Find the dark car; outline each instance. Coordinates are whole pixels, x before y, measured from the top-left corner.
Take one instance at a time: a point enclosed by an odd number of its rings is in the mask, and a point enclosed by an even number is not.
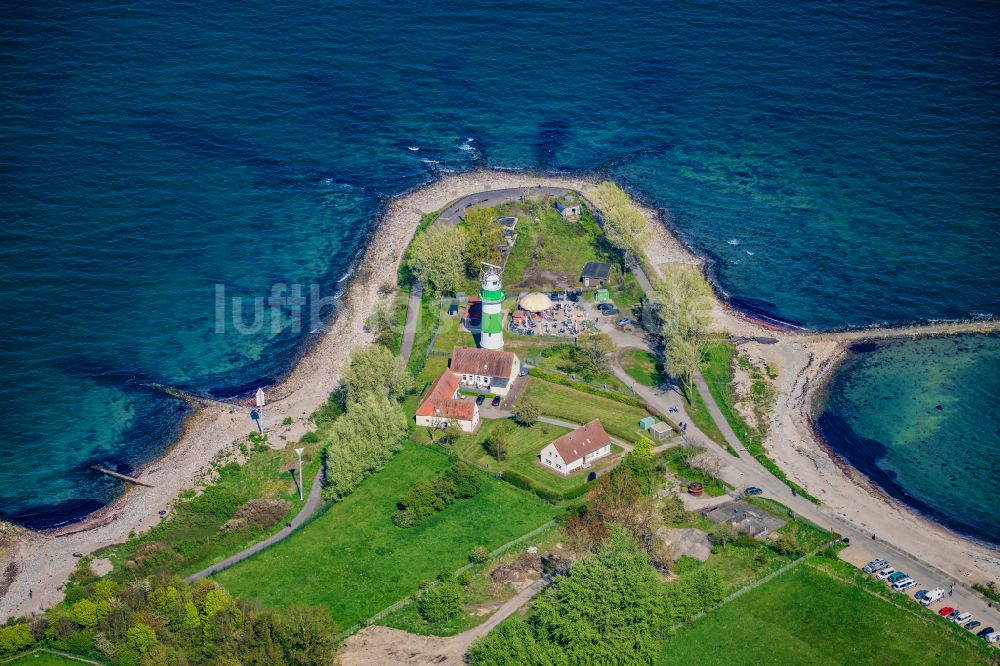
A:
[[[978,620],[974,620],[965,624],[964,627],[969,630],[974,630],[982,624],[982,622]]]
[[[567,294],[567,296],[568,300],[572,302],[577,302],[579,298],[579,297],[575,292],[571,292]]]
[[[613,307],[603,308],[602,313],[607,316],[612,316],[620,314],[620,311],[616,308]]]
[[[919,599],[917,600],[923,599],[925,595],[930,591],[925,589],[924,590],[920,590],[913,595],[915,599]]]
[[[761,495],[764,492],[758,487],[748,487],[744,491],[746,495],[751,496]]]
[[[485,400],[486,396],[482,395],[478,395],[476,399],[476,404],[478,405],[482,405]]]
[[[500,396],[495,396],[491,402],[491,406],[496,407],[500,406],[502,400]]]
[[[992,633],[994,630],[992,626],[989,626],[978,632],[976,635],[983,638]]]

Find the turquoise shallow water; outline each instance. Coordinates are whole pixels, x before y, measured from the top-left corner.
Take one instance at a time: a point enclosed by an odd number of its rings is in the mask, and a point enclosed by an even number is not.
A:
[[[823,436],[845,458],[876,481],[892,495],[970,535],[1000,545],[1000,476],[996,459],[1000,451],[1000,430],[995,413],[1000,383],[1000,335],[965,335],[951,337],[857,345],[833,378],[818,423]]]
[[[242,395],[286,371],[309,332],[282,325],[249,335],[215,330],[215,285],[224,284],[229,295],[267,296],[275,283],[316,284],[323,296],[333,296],[385,199],[448,172],[485,166],[608,173],[667,211],[685,240],[712,259],[715,279],[743,308],[819,329],[1000,312],[996,241],[998,236],[997,9],[989,5],[929,6],[901,3],[815,3],[782,7],[754,0],[736,5],[694,1],[681,7],[563,2],[344,4],[94,2],[12,6],[0,14],[0,185],[1,385],[6,425],[0,437],[0,515],[42,527],[73,519],[114,497],[122,488],[89,469],[94,462],[128,468],[155,457],[175,435],[184,407],[164,395],[159,384],[221,396]]]

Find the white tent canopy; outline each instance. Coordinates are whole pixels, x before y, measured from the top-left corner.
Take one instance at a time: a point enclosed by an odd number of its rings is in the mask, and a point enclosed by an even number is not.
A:
[[[553,306],[550,298],[544,294],[539,292],[532,292],[520,298],[519,307],[524,310],[531,312],[541,312],[549,309]]]

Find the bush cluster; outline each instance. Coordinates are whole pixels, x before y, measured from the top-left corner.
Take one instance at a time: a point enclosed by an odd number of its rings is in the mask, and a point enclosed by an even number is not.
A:
[[[462,594],[459,584],[447,580],[425,591],[419,598],[417,602],[417,608],[420,615],[426,622],[433,623],[443,622],[455,616],[461,610]]]
[[[432,481],[417,481],[397,503],[398,510],[392,520],[397,527],[406,528],[416,526],[424,519],[445,508],[456,500],[471,498],[478,494],[481,486],[481,478],[477,471],[465,463],[458,462]]]
[[[278,613],[267,610],[257,610],[236,601],[214,583],[202,580],[191,586],[178,579],[145,578],[123,585],[107,579],[73,588],[66,600],[48,610],[44,618],[35,622],[33,637],[26,625],[14,625],[10,633],[22,650],[33,645],[26,639],[34,638],[53,648],[123,666],[202,664],[330,664],[334,656],[334,627],[319,609],[292,608]],[[8,629],[0,630],[0,650],[12,642],[4,639]]]

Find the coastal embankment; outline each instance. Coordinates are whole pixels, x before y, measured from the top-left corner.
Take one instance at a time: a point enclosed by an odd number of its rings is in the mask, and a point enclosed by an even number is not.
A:
[[[954,576],[970,573],[970,582],[1000,579],[1000,559],[995,552],[961,538],[879,493],[870,482],[838,464],[824,449],[811,430],[811,395],[823,382],[847,342],[873,336],[933,334],[989,324],[985,322],[923,326],[913,330],[871,329],[820,334],[767,329],[720,301],[716,306],[717,328],[738,336],[771,336],[776,344],[745,343],[746,350],[778,365],[779,398],[766,446],[770,455],[789,476],[824,502],[824,510],[870,530]],[[268,421],[276,424],[290,416],[292,426],[275,426],[269,431],[272,447],[294,442],[309,428],[308,416],[325,401],[338,384],[340,372],[353,348],[371,342],[364,325],[373,310],[393,298],[382,286],[394,283],[401,258],[423,214],[438,210],[470,194],[509,188],[555,187],[576,190],[586,195],[598,180],[579,176],[542,175],[505,171],[479,171],[445,177],[389,201],[342,298],[334,318],[280,384],[269,388]],[[88,553],[126,540],[131,533],[143,531],[158,523],[160,510],[168,510],[179,492],[196,484],[219,453],[236,446],[249,432],[246,409],[219,403],[202,403],[188,419],[178,442],[159,460],[136,475],[151,486],[130,487],[117,501],[82,522],[48,534],[18,530],[0,564],[0,570],[13,572],[0,604],[0,618],[37,612],[59,601],[60,589],[76,565],[75,553]],[[646,250],[646,266],[653,275],[664,263],[679,262],[704,265],[663,223],[663,214],[647,205],[639,208],[653,224],[654,236]]]

